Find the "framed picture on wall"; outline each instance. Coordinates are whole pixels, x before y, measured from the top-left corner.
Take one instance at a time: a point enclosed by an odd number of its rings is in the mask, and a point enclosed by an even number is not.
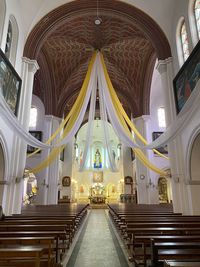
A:
[[[69,187],[71,184],[71,178],[68,176],[64,176],[62,179],[62,186],[65,187]]]
[[[9,107],[16,116],[17,116],[21,87],[21,79],[1,49],[0,50],[0,93],[4,98]]]
[[[194,49],[179,71],[173,81],[174,91],[175,101],[177,112],[178,113],[180,112],[183,107],[190,96],[196,85],[200,77],[200,40]]]
[[[163,154],[168,154],[168,149],[167,145],[163,147],[156,148],[157,151]],[[163,132],[154,132],[153,131],[152,136],[153,141],[157,139],[162,133],[163,135]],[[153,153],[156,155],[157,155],[155,152]]]
[[[130,176],[126,176],[124,180],[125,182],[125,184],[132,184],[133,182],[133,178]]]
[[[30,134],[34,136],[34,137],[40,141],[42,141],[42,131],[29,131]],[[27,153],[31,153],[35,152],[38,148],[33,147],[29,145],[27,145]],[[37,151],[38,154],[41,153],[41,149],[38,153]]]
[[[103,181],[103,172],[99,171],[97,172],[93,172],[93,182],[96,183],[102,183]]]

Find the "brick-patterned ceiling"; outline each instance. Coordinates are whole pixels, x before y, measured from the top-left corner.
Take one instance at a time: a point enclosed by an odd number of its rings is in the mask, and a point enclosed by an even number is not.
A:
[[[149,113],[149,99],[151,78],[156,58],[161,59],[169,57],[171,52],[167,40],[157,24],[149,17],[141,11],[131,6],[121,2],[113,0],[99,0],[99,15],[102,20],[101,25],[95,25],[94,21],[97,13],[96,1],[80,0],[69,3],[54,10],[43,18],[35,27],[30,34],[25,47],[24,56],[37,60],[40,66],[40,69],[35,76],[34,93],[41,98],[45,106],[45,110],[46,114],[52,114],[60,117],[64,114],[68,113],[78,94],[86,73],[89,61],[94,49],[99,49],[103,53],[110,77],[121,102],[129,115],[132,113],[134,117]]]

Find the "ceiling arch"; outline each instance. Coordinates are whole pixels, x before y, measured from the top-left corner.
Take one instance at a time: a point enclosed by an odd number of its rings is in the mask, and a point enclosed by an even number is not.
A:
[[[77,0],[59,7],[49,13],[39,21],[30,34],[27,40],[24,50],[24,56],[37,60],[41,68],[36,75],[37,82],[34,87],[34,92],[48,105],[44,107],[48,113],[61,117],[68,110],[75,100],[70,99],[71,94],[81,85],[86,73],[88,64],[94,49],[99,49],[103,53],[110,77],[118,92],[122,104],[130,111],[134,117],[149,113],[149,99],[151,78],[156,58],[160,59],[164,59],[171,56],[170,46],[163,32],[153,19],[140,10],[132,6],[119,1],[111,0],[101,0],[99,3],[99,14],[102,20],[101,24],[97,26],[93,23],[96,17],[96,1],[82,0]],[[53,96],[53,101],[48,101],[49,95]],[[49,87],[56,92],[49,94]],[[43,89],[44,93],[40,94],[38,87]],[[127,103],[127,95],[131,96]],[[40,55],[45,53],[45,57]],[[48,83],[44,81],[48,78]],[[67,110],[64,105],[68,106]],[[44,59],[48,64],[44,63]]]

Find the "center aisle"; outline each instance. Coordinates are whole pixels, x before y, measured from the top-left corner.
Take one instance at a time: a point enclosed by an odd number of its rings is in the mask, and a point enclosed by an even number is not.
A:
[[[105,212],[105,210],[97,210],[91,210],[89,216],[88,220],[81,233],[72,253],[71,257],[70,257],[66,267],[127,267],[129,266],[124,255],[122,250],[112,228]]]

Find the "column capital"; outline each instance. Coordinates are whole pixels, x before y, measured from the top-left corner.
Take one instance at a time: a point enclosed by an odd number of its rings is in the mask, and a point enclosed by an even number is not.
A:
[[[141,117],[145,122],[149,120],[151,117],[150,115],[142,115],[142,117]]]
[[[142,115],[142,116],[134,118],[133,117],[133,122],[142,121],[148,121],[150,119],[150,115]]]
[[[157,64],[156,68],[161,75],[165,72],[167,71],[167,65],[172,63],[173,61],[172,57],[170,57],[168,58],[163,60],[159,60]]]
[[[22,57],[22,62],[28,64],[29,71],[32,72],[33,72],[34,75],[39,68],[39,66],[36,60],[32,60],[26,57]]]
[[[55,115],[46,115],[44,116],[47,121],[54,121],[54,120],[59,122],[59,124],[62,120],[62,118],[54,116]]]

